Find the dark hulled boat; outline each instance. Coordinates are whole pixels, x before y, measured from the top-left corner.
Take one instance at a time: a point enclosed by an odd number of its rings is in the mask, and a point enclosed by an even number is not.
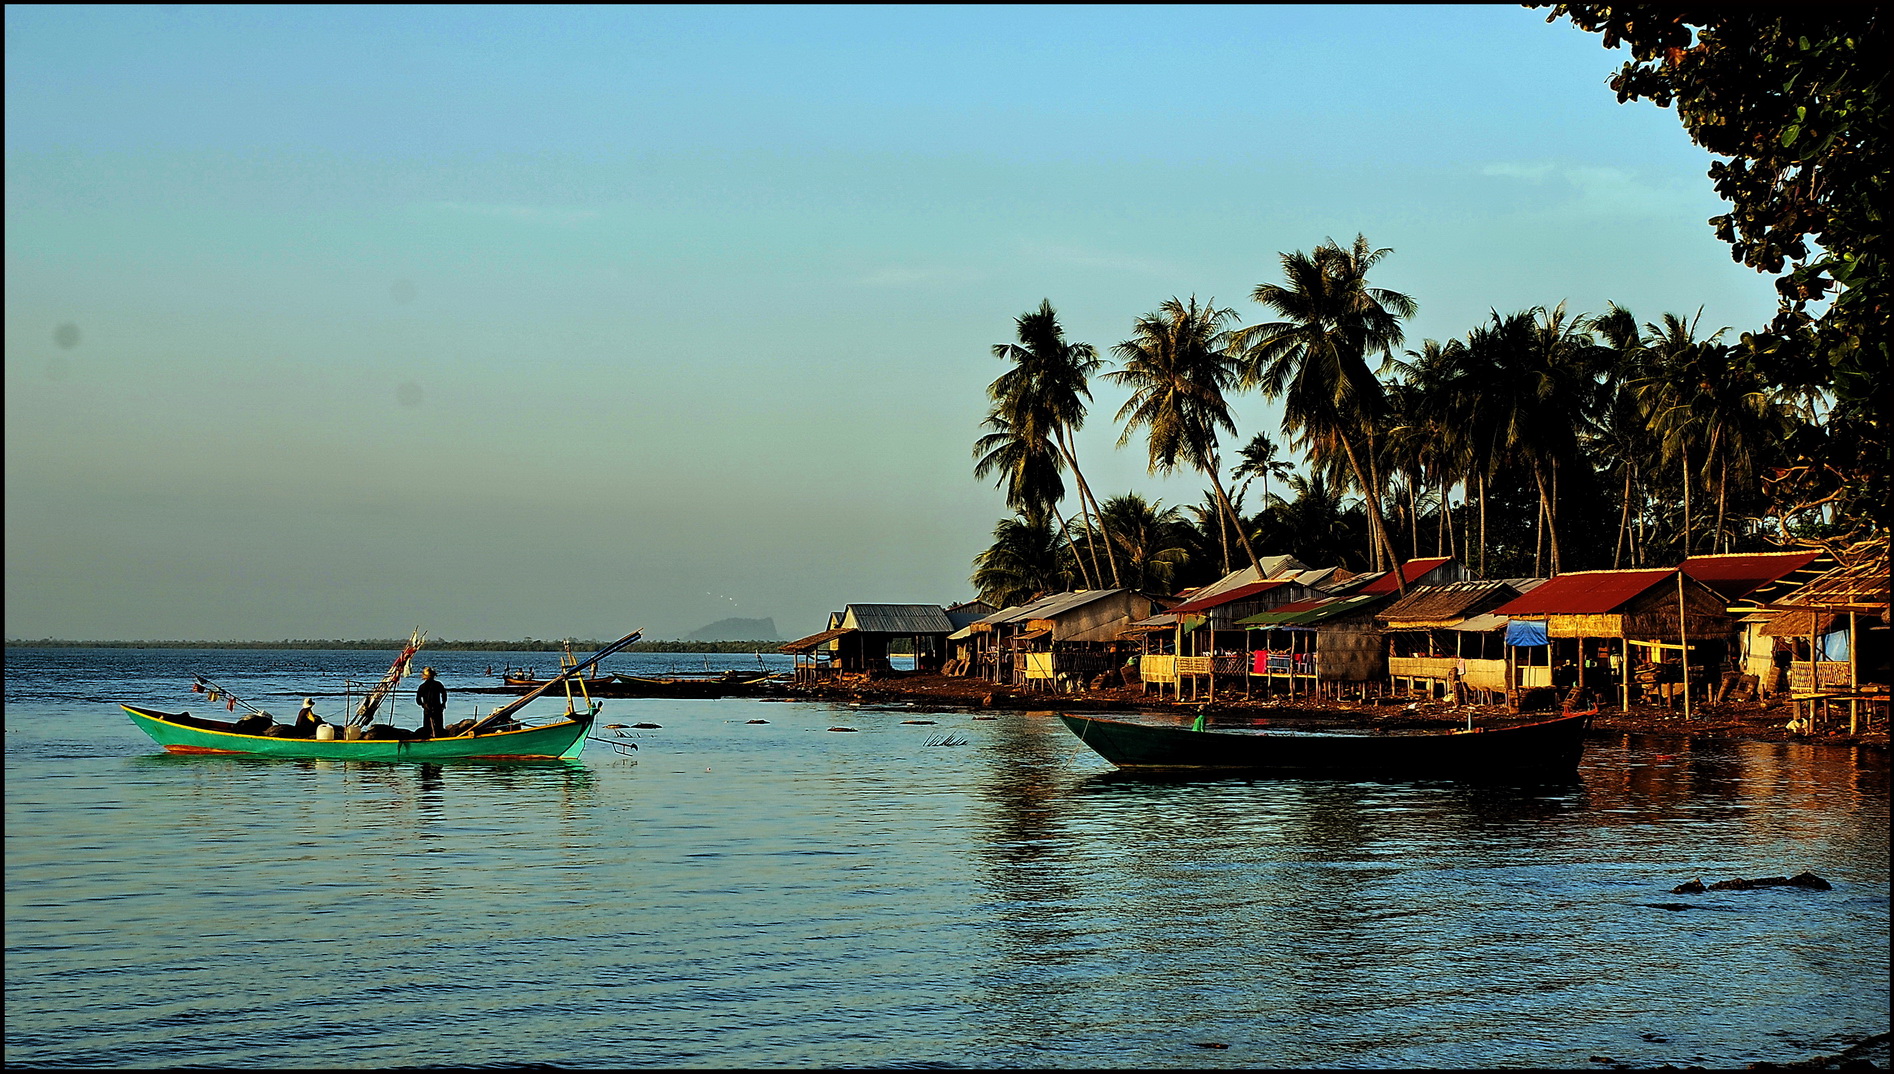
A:
[[[1374,733],[1347,733],[1192,729],[1190,725],[1166,725],[1061,713],[1060,718],[1079,739],[1120,769],[1138,773],[1215,775],[1243,773],[1310,776],[1349,776],[1496,781],[1569,777],[1575,774],[1592,712],[1577,712],[1542,721],[1486,729]]]
[[[611,697],[714,698],[737,696],[753,696],[762,692],[776,677],[772,673],[727,672],[716,676],[676,676],[654,677],[619,674],[613,687],[606,691]]]

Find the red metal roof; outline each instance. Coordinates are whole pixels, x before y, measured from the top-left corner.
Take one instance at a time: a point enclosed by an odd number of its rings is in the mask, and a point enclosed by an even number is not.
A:
[[[1410,583],[1429,572],[1449,562],[1452,556],[1409,560],[1402,565],[1403,580]],[[1356,592],[1361,595],[1394,593],[1398,590],[1393,572],[1389,572],[1369,583]]]
[[[1288,583],[1288,579],[1278,579],[1250,583],[1200,598],[1189,600],[1166,610],[1171,613],[1181,613],[1196,612],[1249,598],[1266,591]]]
[[[1728,600],[1737,600],[1808,565],[1822,554],[1819,550],[1695,556],[1685,559],[1683,569],[1690,577],[1707,585]]]
[[[1610,613],[1659,584],[1670,580],[1679,572],[1673,568],[1634,570],[1607,570],[1572,572],[1549,579],[1523,595],[1494,609],[1492,614],[1512,617],[1529,616]]]

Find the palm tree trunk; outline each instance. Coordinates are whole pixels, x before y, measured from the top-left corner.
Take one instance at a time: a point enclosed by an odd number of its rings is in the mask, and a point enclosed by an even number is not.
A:
[[[1064,456],[1073,473],[1075,482],[1078,488],[1082,514],[1086,514],[1088,527],[1092,527],[1097,537],[1096,542],[1088,542],[1088,549],[1091,554],[1093,572],[1101,584],[1096,588],[1102,588],[1103,573],[1099,569],[1095,548],[1089,546],[1103,542],[1111,569],[1114,586],[1119,586],[1119,574],[1112,542],[1109,535],[1105,530],[1103,516],[1077,463],[1075,453],[1069,441],[1069,431],[1064,431],[1055,438],[1055,443]],[[1087,503],[1091,511],[1087,515]]]
[[[1479,490],[1479,575],[1482,579],[1486,578],[1487,542],[1487,476],[1483,470],[1478,474]]]
[[[1683,486],[1682,492],[1683,520],[1682,543],[1682,558],[1689,557],[1691,530],[1690,503],[1690,472],[1688,447],[1686,442],[1681,448],[1682,467],[1681,474]]]
[[[1551,462],[1550,496],[1548,500],[1547,528],[1551,569],[1554,576],[1560,573],[1562,566],[1561,547],[1559,539],[1558,514],[1558,490],[1559,460],[1555,457]]]
[[[1066,540],[1074,562],[1078,567],[1087,584],[1087,588],[1092,588],[1089,577],[1085,573],[1085,565],[1076,543],[1067,526],[1062,514],[1055,512],[1055,516],[1058,520],[1061,534]]]
[[[1371,532],[1379,537],[1379,548],[1385,553],[1390,569],[1394,574],[1398,593],[1404,597],[1407,592],[1407,586],[1400,563],[1396,558],[1385,526],[1378,494],[1378,475],[1371,450],[1362,453],[1369,456],[1368,471],[1364,474],[1355,449],[1347,437],[1340,437],[1348,461],[1358,481],[1362,482],[1369,511]]]
[[[1410,558],[1419,558],[1418,515],[1418,504],[1416,490],[1416,483],[1410,474],[1408,485],[1408,494],[1411,547],[1412,551]]]
[[[1204,469],[1211,479],[1219,501],[1224,511],[1232,518],[1238,537],[1260,581],[1263,576],[1259,558],[1255,552],[1248,537],[1235,517],[1234,509],[1222,485],[1217,472],[1217,467],[1214,463]]]
[[[1719,468],[1718,500],[1716,528],[1716,544],[1712,547],[1726,553],[1729,551],[1729,540],[1724,528],[1726,511],[1728,464],[1726,459]]]
[[[1537,577],[1541,575],[1544,563],[1545,535],[1545,488],[1542,476],[1535,464],[1532,469],[1539,497],[1535,519],[1535,543],[1534,576]]]
[[[1227,576],[1230,572],[1229,553],[1229,525],[1221,509],[1218,514],[1220,548],[1221,552],[1221,563],[1223,574]]]
[[[1625,469],[1624,489],[1622,498],[1621,521],[1614,548],[1613,570],[1619,569],[1622,552],[1628,535],[1629,523],[1629,513],[1632,485],[1632,469],[1627,462]]]

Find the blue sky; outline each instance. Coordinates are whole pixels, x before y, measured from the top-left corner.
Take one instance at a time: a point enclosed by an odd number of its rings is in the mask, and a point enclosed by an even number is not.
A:
[[[1705,327],[1755,328],[1773,312],[1771,281],[1733,263],[1704,221],[1722,209],[1673,111],[1618,102],[1604,83],[1625,57],[1539,10],[1511,7],[594,8],[6,8],[6,636],[103,639],[393,637],[417,625],[446,638],[680,636],[723,617],[772,618],[785,638],[813,632],[844,603],[968,600],[970,563],[1006,512],[1000,492],[972,477],[970,450],[1013,318],[1049,297],[1073,337],[1107,350],[1165,298],[1195,294],[1258,320],[1252,288],[1280,278],[1279,254],[1361,234],[1390,253],[1374,281],[1418,299],[1407,343],[1460,336],[1489,314],[1565,302],[1577,313],[1622,303],[1642,320],[1702,309]],[[1135,490],[1171,504],[1199,501],[1202,478],[1151,478],[1141,443],[1116,448],[1121,391],[1100,380],[1079,455],[1100,496]],[[1241,396],[1238,439],[1280,429],[1270,403]]]

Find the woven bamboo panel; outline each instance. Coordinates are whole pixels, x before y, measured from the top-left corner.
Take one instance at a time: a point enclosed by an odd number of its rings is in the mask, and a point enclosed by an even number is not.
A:
[[[1471,688],[1500,691],[1505,689],[1506,665],[1505,660],[1468,660],[1466,670],[1462,681]]]
[[[1388,670],[1390,675],[1397,678],[1416,677],[1445,680],[1458,663],[1458,657],[1390,657],[1388,661]]]
[[[1548,635],[1552,637],[1575,637],[1608,638],[1621,637],[1624,629],[1623,615],[1611,613],[1607,614],[1548,615]]]
[[[1206,676],[1212,673],[1212,657],[1206,656],[1176,657],[1176,672],[1177,676],[1192,675]]]
[[[1176,657],[1168,654],[1142,655],[1139,665],[1140,676],[1143,681],[1149,683],[1173,683],[1177,681]]]
[[[1027,679],[1052,679],[1054,672],[1053,654],[1049,652],[1029,652],[1024,654],[1025,660],[1025,675]]]

